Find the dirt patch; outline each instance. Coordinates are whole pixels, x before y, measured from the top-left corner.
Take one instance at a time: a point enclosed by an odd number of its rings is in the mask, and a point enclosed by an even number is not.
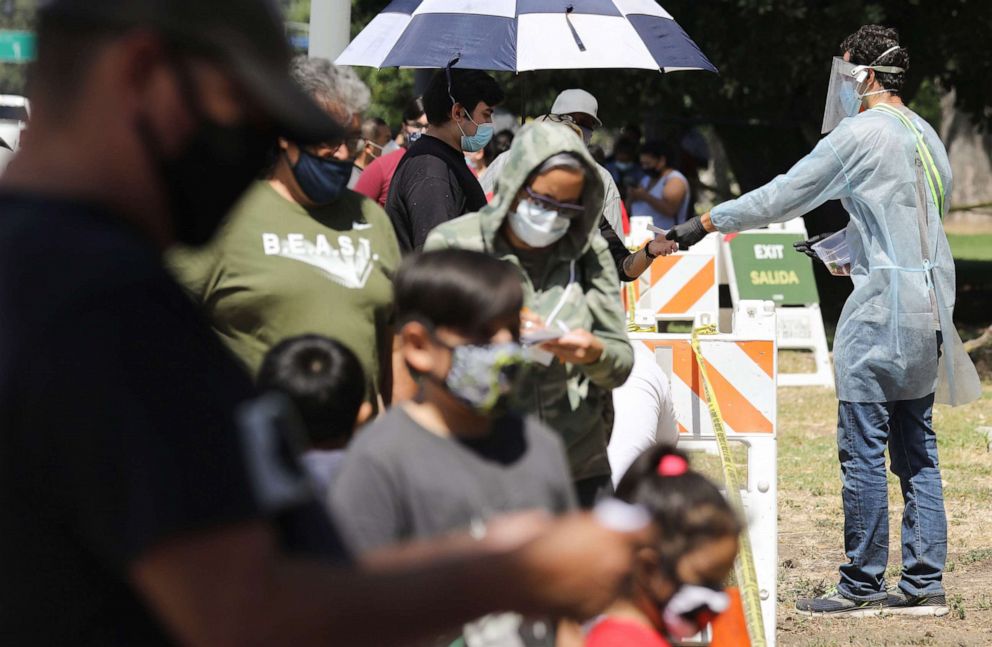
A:
[[[871,647],[927,645],[981,647],[992,645],[992,534],[988,529],[992,507],[992,455],[987,450],[988,440],[976,428],[992,425],[992,386],[987,386],[982,400],[960,408],[937,407],[933,416],[937,433],[949,528],[948,559],[945,582],[952,613],[943,618],[888,617],[857,619],[813,619],[800,616],[793,609],[796,597],[817,594],[836,583],[838,565],[844,562],[840,481],[835,442],[837,403],[832,390],[812,388],[783,388],[779,390],[779,570],[778,644],[784,647],[828,647],[850,645]],[[897,480],[889,475],[890,559],[887,575],[890,585],[897,582],[900,568],[899,533],[902,502]]]

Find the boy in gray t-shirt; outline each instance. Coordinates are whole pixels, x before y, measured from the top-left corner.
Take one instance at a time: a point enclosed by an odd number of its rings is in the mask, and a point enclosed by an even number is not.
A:
[[[356,556],[403,540],[427,538],[460,530],[483,532],[487,521],[502,514],[537,509],[557,515],[574,507],[574,496],[563,447],[559,437],[535,419],[505,411],[505,403],[522,362],[519,341],[520,315],[523,300],[519,274],[512,265],[480,253],[463,250],[446,250],[409,257],[394,280],[396,312],[404,360],[419,382],[418,398],[396,407],[364,430],[352,443],[331,492],[332,508],[342,533]],[[466,645],[551,645],[555,634],[551,623],[504,615],[488,617],[465,628]]]

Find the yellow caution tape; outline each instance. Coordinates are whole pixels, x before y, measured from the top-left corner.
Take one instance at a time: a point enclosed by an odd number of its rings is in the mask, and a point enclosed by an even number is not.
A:
[[[733,508],[744,518],[744,510],[740,492],[741,481],[737,466],[732,458],[720,408],[709,380],[705,362],[701,353],[698,335],[716,335],[718,331],[715,324],[709,324],[692,329],[691,344],[700,373],[714,432],[716,436],[728,498]],[[746,622],[752,647],[765,647],[767,644],[761,610],[761,602],[756,572],[749,534],[746,529],[741,534],[739,542],[740,549],[736,565],[737,578],[740,587]]]
[[[636,293],[633,281],[626,283],[627,299],[627,332],[647,332],[652,333],[657,332],[657,328],[650,326],[644,326],[637,324],[635,319],[636,303]]]

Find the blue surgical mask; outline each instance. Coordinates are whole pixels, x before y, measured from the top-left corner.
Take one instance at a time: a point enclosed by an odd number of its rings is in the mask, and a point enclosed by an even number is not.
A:
[[[615,161],[615,166],[621,173],[625,173],[633,169],[634,165],[632,161]]]
[[[861,100],[852,84],[848,83],[844,83],[839,90],[839,98],[844,114],[848,117],[856,116],[859,112],[861,107]]]
[[[588,146],[590,144],[593,133],[593,129],[585,126],[579,126],[581,131],[584,144]]]
[[[477,126],[477,130],[476,134],[470,136],[466,135],[459,122],[457,125],[462,134],[461,139],[461,147],[463,151],[470,152],[476,152],[484,148],[492,138],[494,134],[494,125],[490,123],[477,124],[466,111],[466,116],[471,122]]]
[[[296,180],[304,194],[313,202],[318,205],[324,205],[329,204],[337,200],[345,189],[351,177],[353,166],[351,161],[317,157],[301,148],[300,156],[296,165],[291,168]]]

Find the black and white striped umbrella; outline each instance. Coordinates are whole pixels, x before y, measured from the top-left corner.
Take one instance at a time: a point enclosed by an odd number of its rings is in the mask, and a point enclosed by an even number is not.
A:
[[[669,13],[652,0],[394,0],[359,33],[335,62],[341,65],[386,67],[443,68],[454,58],[459,58],[459,67],[497,71],[521,71],[550,69],[634,68],[668,72],[680,70],[718,71]]]

